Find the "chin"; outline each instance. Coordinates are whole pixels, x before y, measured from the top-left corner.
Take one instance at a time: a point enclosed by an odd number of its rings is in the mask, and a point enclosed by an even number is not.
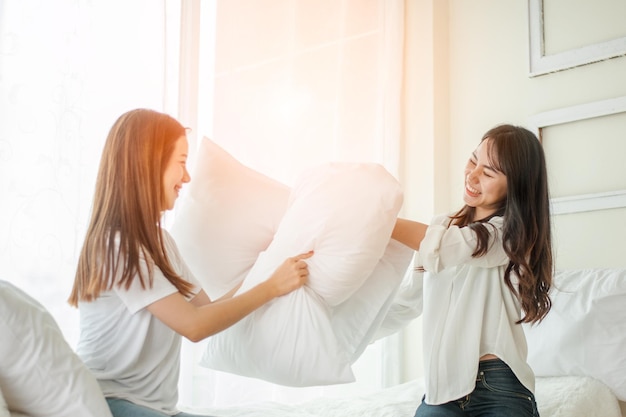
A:
[[[466,205],[471,207],[475,207],[475,203],[471,200],[474,200],[466,195],[464,195],[463,200]]]

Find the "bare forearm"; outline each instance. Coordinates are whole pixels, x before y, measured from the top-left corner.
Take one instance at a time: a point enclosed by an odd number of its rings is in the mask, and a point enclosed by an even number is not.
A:
[[[149,311],[161,320],[165,324],[183,336],[194,342],[202,340],[223,330],[234,324],[264,304],[276,297],[276,290],[265,281],[250,290],[234,297],[220,299],[211,303],[204,293],[199,294],[195,303],[187,301],[180,293],[176,293],[155,302],[148,307]]]
[[[276,296],[271,287],[265,283],[261,283],[255,287],[243,293],[233,297],[223,297],[209,304],[199,307],[197,319],[196,331],[186,337],[193,341],[198,341],[222,331],[233,325],[263,305],[275,298]]]
[[[216,300],[214,301],[218,301],[227,299],[232,298],[241,286],[243,283],[243,281],[242,281],[229,291],[220,297]]]
[[[428,225],[418,222],[402,218],[398,218],[397,220],[391,236],[392,238],[417,251],[425,235]]]

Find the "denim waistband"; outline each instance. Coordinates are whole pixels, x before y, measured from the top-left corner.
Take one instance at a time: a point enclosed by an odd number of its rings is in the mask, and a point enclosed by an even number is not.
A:
[[[507,364],[503,361],[500,359],[491,359],[487,360],[481,361],[479,363],[479,371],[485,371],[489,370],[509,368]]]

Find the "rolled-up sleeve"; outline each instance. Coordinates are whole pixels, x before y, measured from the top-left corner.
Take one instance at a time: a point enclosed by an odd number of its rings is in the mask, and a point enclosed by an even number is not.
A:
[[[447,226],[449,216],[437,216],[428,228],[419,250],[425,271],[438,272],[446,268],[463,264],[488,268],[508,264],[508,258],[503,248],[502,241],[502,230],[503,222],[502,217],[494,217],[485,224],[490,235],[487,254],[477,257],[472,257],[477,245],[477,235],[470,227]]]

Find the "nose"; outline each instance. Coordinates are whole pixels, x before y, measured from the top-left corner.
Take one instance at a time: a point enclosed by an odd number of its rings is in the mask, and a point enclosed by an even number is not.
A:
[[[468,172],[466,176],[468,182],[475,182],[480,173],[479,168],[478,166],[468,171]]]
[[[190,182],[191,178],[189,173],[186,167],[184,169],[184,173],[182,181],[184,182],[182,183],[186,183]]]

